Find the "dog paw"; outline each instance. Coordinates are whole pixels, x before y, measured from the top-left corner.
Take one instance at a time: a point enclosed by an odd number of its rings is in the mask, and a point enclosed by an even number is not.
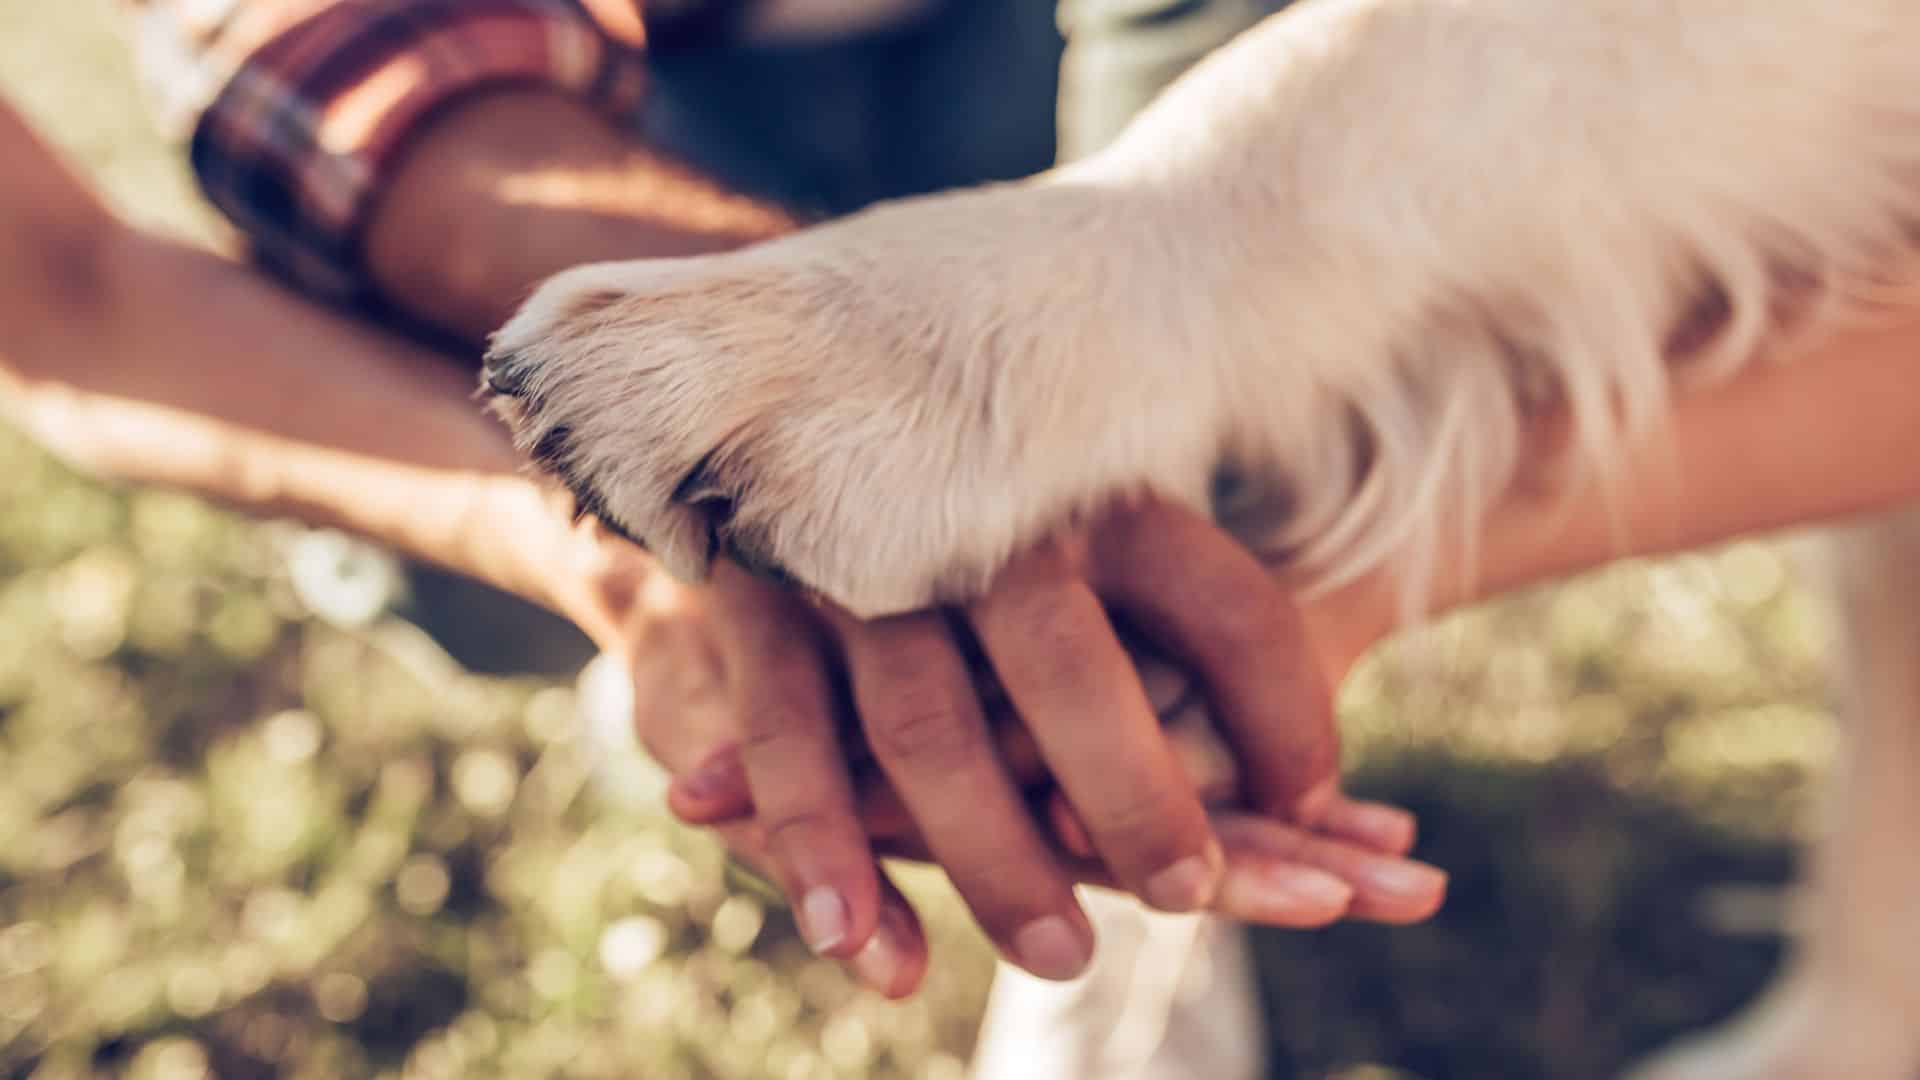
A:
[[[495,340],[487,374],[525,448],[575,490],[581,506],[650,546],[675,573],[695,580],[723,552],[873,615],[976,596],[1014,550],[1135,491],[1210,510],[1263,555],[1294,559],[1303,581],[1324,588],[1386,567],[1416,608],[1445,564],[1471,565],[1478,523],[1519,474],[1529,414],[1549,407],[1570,416],[1572,456],[1602,475],[1665,419],[1675,386],[1726,377],[1787,340],[1857,308],[1913,257],[1920,210],[1920,17],[1906,0],[1764,5],[1546,5],[1536,1],[1326,0],[1264,23],[1202,64],[1098,157],[1027,184],[895,204],[734,255],[582,267],[547,282]]]
[[[579,506],[651,549],[675,575],[697,581],[719,554],[791,581],[868,617],[976,596],[1013,552],[1108,501],[1142,489],[1203,506],[1221,445],[1206,371],[1139,348],[1142,328],[1121,291],[1124,228],[1088,193],[1025,185],[901,203],[731,255],[590,265],[551,278],[495,337],[484,374],[525,451],[574,490]]]

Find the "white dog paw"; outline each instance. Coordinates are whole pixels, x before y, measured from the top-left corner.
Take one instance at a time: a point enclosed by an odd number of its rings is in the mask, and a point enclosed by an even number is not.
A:
[[[1699,380],[1730,374],[1785,337],[1826,323],[1912,257],[1920,203],[1920,15],[1909,1],[1552,5],[1533,0],[1325,0],[1263,24],[1195,69],[1104,154],[1034,183],[897,204],[730,256],[583,267],[550,280],[496,338],[488,372],[526,448],[574,488],[583,507],[646,543],[679,575],[697,579],[717,552],[783,574],[868,616],[976,596],[1012,552],[1112,500],[1143,491],[1221,514],[1264,554],[1288,553],[1321,586],[1391,566],[1412,598],[1429,590],[1444,543],[1470,552],[1481,516],[1516,478],[1529,411],[1564,407],[1581,462],[1600,470],[1666,417],[1677,367]]]
[[[830,597],[863,616],[974,597],[1014,551],[1106,501],[1140,490],[1202,504],[1222,446],[1207,373],[1137,348],[1141,331],[1102,265],[1124,256],[1096,197],[1029,185],[893,205],[742,252],[704,258],[599,264],[550,279],[495,338],[485,374],[525,450],[573,489],[581,507],[646,545],[677,575],[697,581],[721,553]]]

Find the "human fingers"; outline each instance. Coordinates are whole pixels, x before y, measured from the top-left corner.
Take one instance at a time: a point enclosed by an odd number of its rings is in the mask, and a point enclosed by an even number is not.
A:
[[[1071,883],[1033,821],[1032,813],[995,750],[969,671],[941,613],[925,612],[863,622],[836,611],[830,615],[850,673],[857,711],[872,753],[935,861],[943,868],[985,932],[1011,961],[1038,976],[1060,980],[1079,974],[1092,954],[1092,929],[1072,893]]]
[[[866,943],[842,961],[861,983],[889,998],[900,999],[912,994],[923,981],[930,959],[924,929],[913,907],[890,879],[882,873],[876,929]],[[755,822],[739,822],[716,830],[735,858],[761,876],[776,881],[778,876],[767,852],[765,833]]]
[[[1170,912],[1205,908],[1217,886],[1222,860],[1200,800],[1164,735],[1133,666],[1092,590],[1079,577],[1071,550],[1051,544],[1016,558],[988,594],[969,607],[969,619],[1004,688],[1050,769],[1087,826],[1093,843],[1122,884],[1153,906]]]
[[[1101,596],[1202,682],[1216,722],[1235,750],[1242,794],[1251,807],[1295,821],[1316,824],[1338,795],[1338,745],[1330,694],[1291,596],[1255,557],[1214,524],[1186,508],[1151,500],[1109,515],[1089,535],[1089,577]]]
[[[715,566],[713,588],[727,626],[720,639],[739,728],[739,759],[776,878],[793,900],[804,938],[817,953],[844,959],[856,954],[875,931],[879,909],[880,873],[858,815],[836,722],[838,713],[821,631],[811,612],[794,598],[723,560]]]
[[[1444,899],[1448,879],[1444,872],[1426,864],[1306,830],[1259,815],[1224,812],[1214,814],[1213,823],[1225,853],[1226,869],[1210,911],[1223,917],[1260,924],[1297,928],[1317,927],[1346,918],[1401,924],[1418,922],[1432,915]],[[1066,849],[1080,855],[1073,872],[1085,884],[1112,885],[1112,876],[1088,851],[1082,826],[1065,800],[1052,800],[1048,813]]]

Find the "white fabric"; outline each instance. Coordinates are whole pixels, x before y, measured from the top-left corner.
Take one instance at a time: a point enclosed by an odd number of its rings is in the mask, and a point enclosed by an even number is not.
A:
[[[1253,1080],[1265,1076],[1265,1032],[1245,935],[1234,925],[1205,917],[1159,914],[1117,894],[1087,892],[1083,897],[1099,942],[1093,966],[1076,981],[1059,983],[1037,979],[1003,963],[996,975],[972,1069],[972,1080]]]

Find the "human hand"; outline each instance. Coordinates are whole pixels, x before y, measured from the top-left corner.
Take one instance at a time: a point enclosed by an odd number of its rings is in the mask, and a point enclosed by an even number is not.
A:
[[[1005,954],[1030,970],[1060,978],[1078,972],[1090,952],[1091,936],[1070,890],[1074,882],[1114,883],[1135,891],[1155,852],[1209,852],[1214,842],[1194,787],[1234,783],[1208,764],[1230,760],[1195,717],[1167,663],[1150,664],[1145,688],[1100,605],[1111,602],[1145,633],[1165,636],[1203,677],[1207,699],[1245,723],[1228,727],[1242,786],[1292,822],[1254,814],[1222,815],[1212,824],[1225,848],[1207,882],[1178,905],[1278,925],[1317,926],[1346,915],[1406,922],[1427,916],[1441,899],[1444,875],[1399,857],[1412,844],[1413,822],[1404,812],[1345,799],[1332,782],[1333,734],[1319,670],[1281,589],[1250,558],[1185,513],[1154,505],[1129,512],[1096,543],[1067,542],[1035,557],[1031,576],[1008,583],[966,616],[983,653],[970,663],[967,637],[932,615],[861,624],[723,565],[708,590],[649,579],[626,648],[636,671],[642,739],[677,779],[671,805],[690,821],[725,824],[735,851],[747,849],[794,900],[805,934],[827,954],[849,958],[882,991],[909,992],[925,965],[925,946],[910,912],[873,863],[876,853],[936,859]],[[1064,847],[1036,823],[1028,801],[1046,802],[1049,764],[1064,778],[1050,818],[1068,830]],[[1000,661],[1007,692],[976,692],[976,669],[988,658]],[[1050,917],[1067,940],[1034,942],[1023,930]],[[1260,597],[1278,597],[1275,623],[1250,610]],[[1157,722],[1161,711],[1187,714],[1166,739]],[[1289,732],[1296,696],[1307,723]],[[1224,635],[1200,616],[1223,615]],[[1011,722],[1013,712],[1034,718],[1030,729]]]

